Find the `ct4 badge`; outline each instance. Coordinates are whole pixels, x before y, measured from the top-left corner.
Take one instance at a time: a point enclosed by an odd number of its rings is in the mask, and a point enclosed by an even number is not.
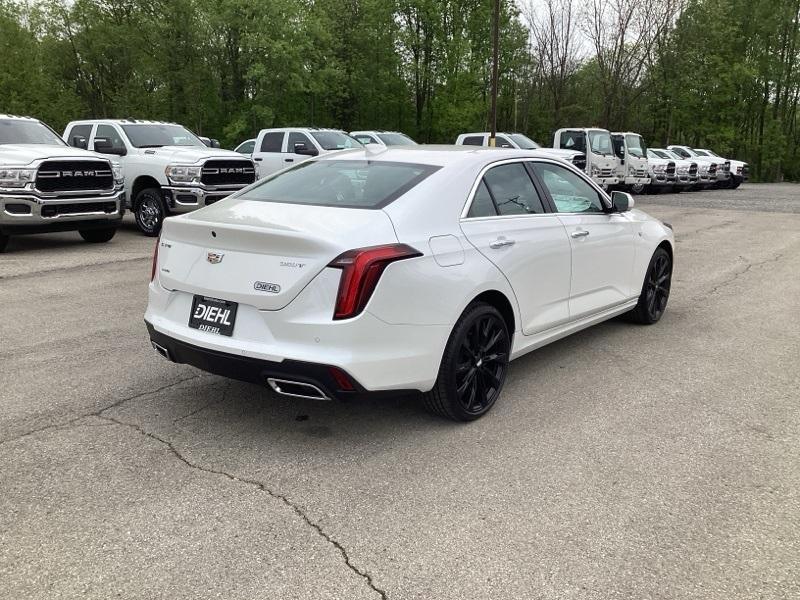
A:
[[[221,262],[224,258],[224,254],[216,252],[209,251],[207,254],[207,261],[212,264],[217,264]]]

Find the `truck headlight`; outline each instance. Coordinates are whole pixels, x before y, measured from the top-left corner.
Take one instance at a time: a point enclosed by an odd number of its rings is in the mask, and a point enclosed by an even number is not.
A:
[[[168,165],[165,170],[166,177],[173,183],[194,183],[199,182],[202,172],[202,167],[198,166],[180,165]]]
[[[112,167],[113,178],[116,183],[124,183],[124,177],[120,163],[112,163],[111,167]]]
[[[664,173],[666,170],[666,165],[661,164],[657,164],[652,167],[654,172],[657,173]]]
[[[7,167],[0,166],[0,187],[11,188],[23,188],[29,183],[33,181],[36,173],[35,169]]]
[[[602,173],[599,167],[595,165],[591,165],[591,175],[594,176],[598,176]]]

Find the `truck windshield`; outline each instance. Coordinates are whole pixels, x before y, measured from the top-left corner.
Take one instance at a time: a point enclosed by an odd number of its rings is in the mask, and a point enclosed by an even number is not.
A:
[[[698,155],[692,151],[681,147],[675,147],[671,148],[672,152],[677,155],[684,159]]]
[[[646,154],[646,145],[640,135],[627,135],[626,138],[628,153],[637,158],[644,158]]]
[[[604,155],[613,156],[613,147],[610,133],[608,131],[596,130],[590,130],[589,135],[589,145],[594,153]]]
[[[394,146],[417,145],[417,143],[406,135],[399,133],[382,133],[377,135],[386,146]]]
[[[669,152],[662,150],[651,150],[653,151],[648,150],[648,156],[654,155],[656,157],[669,160],[674,158],[674,156],[670,156]]]
[[[540,145],[526,136],[522,134],[515,133],[508,136],[517,144],[520,149],[528,150],[529,149],[536,149],[540,148]]]
[[[262,180],[242,193],[239,197],[246,200],[344,208],[378,209],[387,205],[408,191],[441,167],[428,165],[369,160],[310,160]]]
[[[324,150],[336,150],[354,148],[362,148],[362,144],[350,136],[338,131],[318,131],[310,133]]]
[[[52,130],[41,122],[33,120],[13,119],[0,119],[0,144],[31,144],[54,145],[66,145],[66,143]]]
[[[153,148],[165,146],[189,146],[206,147],[204,143],[195,135],[182,126],[167,124],[137,124],[133,125],[121,125],[134,148]]]

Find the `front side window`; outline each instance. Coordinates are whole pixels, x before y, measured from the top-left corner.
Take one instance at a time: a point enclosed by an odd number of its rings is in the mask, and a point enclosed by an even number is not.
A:
[[[66,145],[65,141],[48,127],[39,121],[18,119],[0,119],[0,144],[31,144],[58,145],[62,146]]]
[[[406,135],[398,133],[382,133],[377,135],[386,146],[396,146],[417,145],[417,143]]]
[[[628,152],[633,156],[639,158],[645,158],[647,148],[642,138],[637,135],[626,135],[626,141]]]
[[[264,134],[260,148],[260,152],[277,153],[282,152],[282,148],[284,136],[284,132],[268,132]]]
[[[364,145],[372,144],[376,144],[377,140],[370,136],[365,134],[359,134],[354,136],[356,140],[360,143]]]
[[[67,137],[67,143],[71,146],[85,150],[88,149],[88,142],[92,128],[92,124],[84,124],[82,125],[76,125],[72,127]]]
[[[695,150],[695,153],[700,156],[708,157],[709,155],[710,154],[705,151],[701,150]]]
[[[496,147],[501,148],[512,148],[514,147],[508,139],[502,136],[498,135],[495,139],[495,143]]]
[[[293,168],[278,173],[261,181],[241,195],[242,199],[269,202],[349,208],[376,209],[382,208],[407,192],[441,167],[418,164],[368,160],[312,160],[303,162]]]
[[[143,124],[121,125],[132,146],[139,148],[153,148],[167,146],[189,146],[206,147],[204,143],[195,135],[181,125],[161,124],[154,124]]]
[[[515,215],[540,214],[545,211],[541,200],[525,167],[522,163],[511,163],[491,168],[484,177],[485,182],[497,209],[498,215]]]
[[[687,150],[683,148],[677,147],[673,147],[675,148],[671,148],[672,152],[677,155],[684,159],[685,159],[690,157],[694,155]]]
[[[329,151],[353,148],[359,148],[364,147],[357,140],[339,131],[319,131],[310,133],[322,148]]]
[[[534,170],[550,194],[559,213],[604,213],[603,204],[597,191],[581,177],[573,172],[561,166],[549,163],[534,163]]]
[[[674,158],[670,156],[668,152],[661,150],[653,150],[652,153],[653,154],[652,158],[658,158],[665,159],[669,160]],[[652,151],[648,151],[648,156],[650,156],[651,152]]]
[[[95,140],[98,138],[105,138],[109,140],[112,150],[125,150],[125,145],[119,132],[113,127],[109,125],[98,125],[95,135]]]
[[[624,158],[625,152],[625,143],[622,135],[616,135],[612,136],[612,140],[614,152],[619,158]]]
[[[594,153],[611,156],[613,153],[613,148],[610,134],[606,131],[598,130],[591,130],[589,133],[589,143],[590,147]]]
[[[295,153],[295,144],[303,144],[305,148],[311,150],[315,150],[316,148],[310,139],[304,134],[300,132],[290,132],[289,135],[287,147],[287,153]]]
[[[464,145],[483,146],[483,142],[484,138],[483,136],[467,136],[462,143]]]
[[[237,147],[235,151],[240,154],[249,155],[253,153],[255,146],[255,140],[249,140],[244,142]]]
[[[537,149],[541,146],[535,142],[528,137],[522,134],[511,134],[509,137],[516,143],[519,148],[527,150],[532,149]]]
[[[586,152],[586,137],[584,133],[580,131],[566,131],[561,133],[560,140],[560,147],[566,149],[578,151],[584,153]]]

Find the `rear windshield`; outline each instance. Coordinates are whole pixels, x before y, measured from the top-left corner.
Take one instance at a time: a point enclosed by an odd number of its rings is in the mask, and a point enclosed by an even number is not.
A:
[[[290,169],[263,180],[240,195],[242,199],[270,202],[351,208],[378,209],[387,205],[411,189],[441,167],[428,165],[382,161],[333,160],[305,161]]]

